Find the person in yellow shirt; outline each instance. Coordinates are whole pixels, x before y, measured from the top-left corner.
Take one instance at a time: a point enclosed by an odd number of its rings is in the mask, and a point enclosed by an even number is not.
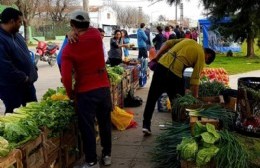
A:
[[[172,40],[168,40],[161,48],[158,52],[155,57],[152,61],[158,62],[155,68],[151,84],[149,91],[143,116],[143,130],[144,135],[151,135],[151,121],[156,102],[162,93],[166,92],[171,100],[175,98],[177,94],[181,95],[185,95],[185,82],[183,76],[184,69],[188,67],[193,67],[193,72],[190,81],[190,90],[194,97],[198,97],[198,93],[200,73],[202,70],[205,64],[209,64],[213,62],[215,58],[215,53],[212,49],[204,48],[195,41],[191,39],[174,39]]]

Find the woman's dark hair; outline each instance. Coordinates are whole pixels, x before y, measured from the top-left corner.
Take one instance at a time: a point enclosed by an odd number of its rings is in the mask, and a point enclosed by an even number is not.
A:
[[[213,50],[209,48],[204,48],[204,50],[207,54],[211,54],[210,55],[208,59],[207,61],[206,59],[206,64],[208,65],[212,63],[215,59],[215,55],[216,55],[214,50]]]
[[[114,37],[119,31],[120,33],[122,32],[118,29],[117,28],[114,32]]]
[[[168,26],[165,27],[165,32],[169,32],[170,31],[170,27]]]
[[[161,26],[158,26],[156,27],[159,33],[161,33],[163,30]]]
[[[70,24],[77,28],[88,28],[90,24],[90,22],[79,22],[74,20],[70,20]]]
[[[18,10],[11,7],[9,7],[5,9],[4,10],[1,14],[0,19],[1,17],[1,23],[7,23],[11,20],[14,19],[12,20],[16,21],[20,18],[19,17],[23,16],[22,12]]]
[[[125,37],[129,38],[127,31],[124,29],[121,30],[123,33],[124,31]]]
[[[140,28],[144,28],[145,27],[145,23],[141,23],[140,26]]]

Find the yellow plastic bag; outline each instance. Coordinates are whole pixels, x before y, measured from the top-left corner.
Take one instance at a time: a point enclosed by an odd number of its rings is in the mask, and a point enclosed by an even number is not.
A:
[[[117,106],[115,106],[115,107],[111,114],[111,120],[113,125],[119,130],[121,130],[121,131],[126,129],[130,124],[133,119],[133,114],[128,113],[124,110],[120,108]]]

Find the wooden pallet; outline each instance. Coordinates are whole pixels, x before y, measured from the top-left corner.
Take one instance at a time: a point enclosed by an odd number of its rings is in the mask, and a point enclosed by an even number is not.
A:
[[[19,168],[23,168],[22,157],[22,153],[19,149],[15,149],[9,153],[8,156],[4,157],[5,158],[0,158],[0,168],[7,168],[12,167]]]

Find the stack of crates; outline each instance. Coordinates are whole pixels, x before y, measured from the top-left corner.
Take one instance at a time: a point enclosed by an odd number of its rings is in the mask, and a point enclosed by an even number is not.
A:
[[[140,63],[139,79],[139,85],[140,87],[144,87],[147,82],[147,75],[148,63],[148,59],[146,58],[142,58],[140,61],[141,65]]]

